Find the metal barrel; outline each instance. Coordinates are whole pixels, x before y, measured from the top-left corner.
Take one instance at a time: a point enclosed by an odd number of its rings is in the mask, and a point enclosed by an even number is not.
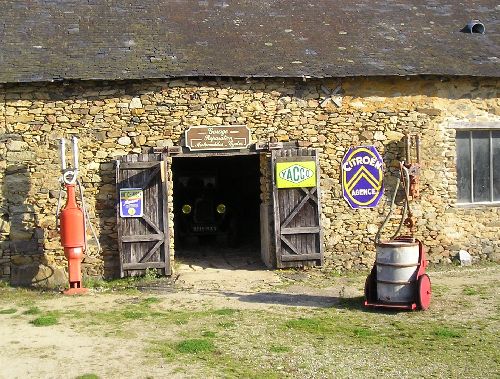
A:
[[[383,302],[392,303],[413,302],[415,298],[416,283],[419,264],[419,242],[392,241],[376,243],[377,294],[378,300]]]

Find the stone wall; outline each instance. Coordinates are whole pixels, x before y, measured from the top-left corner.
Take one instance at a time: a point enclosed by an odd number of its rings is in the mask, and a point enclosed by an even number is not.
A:
[[[115,203],[116,199],[114,161],[119,156],[178,144],[186,128],[196,125],[245,124],[251,129],[253,141],[296,141],[320,150],[323,223],[326,265],[341,269],[370,267],[374,259],[373,239],[387,211],[387,199],[392,193],[399,160],[404,159],[403,135],[407,132],[421,133],[423,168],[421,180],[421,199],[413,202],[414,212],[418,219],[417,235],[429,248],[431,262],[446,262],[462,248],[478,258],[497,259],[500,250],[499,239],[500,207],[482,206],[463,208],[456,206],[455,131],[452,126],[456,120],[498,122],[500,117],[497,79],[451,78],[354,78],[342,80],[293,80],[289,79],[237,80],[184,80],[52,83],[4,85],[0,89],[0,205],[1,217],[0,278],[17,283],[63,281],[65,261],[60,246],[55,220],[59,183],[58,138],[76,135],[80,138],[81,156],[81,178],[86,190],[86,199],[103,248],[102,254],[92,244],[83,264],[85,275],[113,277],[118,267]],[[387,167],[386,196],[376,209],[352,210],[342,198],[340,179],[340,163],[347,147],[358,145],[375,145],[384,158]],[[262,200],[270,199],[267,160],[262,156]],[[391,234],[397,221],[397,212],[385,235]],[[342,88],[341,95],[330,95],[339,84]]]

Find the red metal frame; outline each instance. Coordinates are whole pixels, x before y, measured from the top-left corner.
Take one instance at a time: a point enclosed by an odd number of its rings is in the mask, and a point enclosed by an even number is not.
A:
[[[376,263],[373,267],[365,282],[365,298],[364,305],[367,307],[382,308],[386,308],[398,310],[418,310],[416,309],[426,310],[430,303],[431,292],[430,283],[430,279],[426,281],[421,285],[418,283],[422,282],[421,277],[425,275],[427,280],[428,276],[426,273],[426,269],[428,265],[424,247],[420,240],[416,240],[419,245],[419,265],[415,285],[415,294],[413,302],[405,303],[388,303],[377,300],[376,277]],[[399,241],[408,241],[410,237],[403,236],[395,238]],[[421,287],[423,287],[423,291],[421,293]]]

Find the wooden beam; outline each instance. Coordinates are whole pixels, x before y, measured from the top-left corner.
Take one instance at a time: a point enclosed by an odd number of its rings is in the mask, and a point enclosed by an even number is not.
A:
[[[154,229],[158,234],[162,233],[161,231],[156,224],[154,224],[152,220],[147,216],[144,214],[142,217],[142,218],[146,223],[148,225]]]
[[[159,248],[164,242],[163,239],[156,242],[156,243],[146,255],[142,257],[139,261],[139,263],[147,262],[151,257]]]
[[[119,168],[122,170],[145,169],[149,169],[154,167],[160,164],[160,161],[153,161],[151,162],[121,162]]]
[[[320,261],[321,266],[325,265],[324,264],[324,257],[323,234],[323,230],[321,222],[321,215],[322,211],[321,202],[321,194],[320,179],[321,175],[320,170],[320,164],[318,150],[314,148],[313,154],[316,164],[316,182],[317,180],[316,187],[317,188],[316,195],[317,199],[316,203],[317,209],[317,213],[320,227],[319,234],[319,252],[321,256]]]
[[[164,262],[147,262],[145,263],[123,263],[123,269],[126,270],[143,270],[149,268],[164,268],[165,264]]]
[[[298,255],[300,254],[296,248],[287,238],[282,235],[280,235],[281,242],[282,240],[294,253]],[[283,255],[285,254],[280,254],[281,257],[285,256]]]
[[[164,239],[164,234],[162,233],[160,234],[136,235],[126,236],[121,236],[121,242],[125,243],[136,242],[144,242],[159,241]]]
[[[314,161],[314,157],[310,156],[300,156],[294,155],[296,156],[282,156],[277,158],[277,162],[297,162]]]
[[[316,203],[318,203],[318,198],[317,200],[316,196],[312,196],[317,192],[317,187],[314,187],[313,189],[312,187],[310,191],[308,188],[299,188],[307,195],[309,195],[309,198],[315,202]]]
[[[160,175],[161,179],[162,206],[161,213],[162,211],[162,222],[163,226],[164,242],[163,247],[165,264],[164,268],[165,272],[165,275],[172,275],[170,264],[170,239],[169,228],[168,205],[168,177],[167,173],[168,171],[167,156],[162,153],[162,159]]]
[[[301,200],[299,204],[297,204],[293,211],[289,214],[281,225],[281,228],[286,227],[298,213],[311,197],[312,200],[311,194],[315,193],[316,188],[314,188],[310,191],[302,189],[306,194],[306,196]]]
[[[117,201],[115,207],[115,214],[117,227],[118,245],[119,258],[120,270],[120,278],[124,278],[123,261],[124,253],[123,248],[121,219],[120,216],[120,201]],[[118,186],[121,181],[121,174],[120,165],[123,163],[119,160],[116,161],[115,172],[116,186],[117,196],[119,199],[119,191]]]
[[[287,235],[292,234],[316,234],[320,232],[320,227],[318,226],[315,226],[311,227],[299,227],[281,228],[281,234]]]
[[[282,259],[283,262],[296,261],[317,260],[321,261],[322,255],[318,253],[319,254],[310,254],[286,255],[282,255],[281,259]]]
[[[275,246],[275,253],[276,265],[278,269],[283,267],[280,257],[282,248],[281,243],[280,220],[279,197],[278,190],[276,184],[275,171],[276,161],[278,157],[280,150],[273,150],[271,153],[271,172],[272,192],[273,220],[273,227]]]
[[[152,180],[156,178],[156,177],[160,171],[160,165],[157,166],[153,168],[153,169],[142,185],[142,189],[145,190],[149,185]]]

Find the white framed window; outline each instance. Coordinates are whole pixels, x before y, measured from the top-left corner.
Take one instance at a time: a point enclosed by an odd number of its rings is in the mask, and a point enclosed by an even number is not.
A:
[[[500,204],[500,129],[482,130],[465,130],[461,129],[456,131],[456,151],[457,155],[456,159],[457,175],[457,204],[485,204],[496,203]]]

